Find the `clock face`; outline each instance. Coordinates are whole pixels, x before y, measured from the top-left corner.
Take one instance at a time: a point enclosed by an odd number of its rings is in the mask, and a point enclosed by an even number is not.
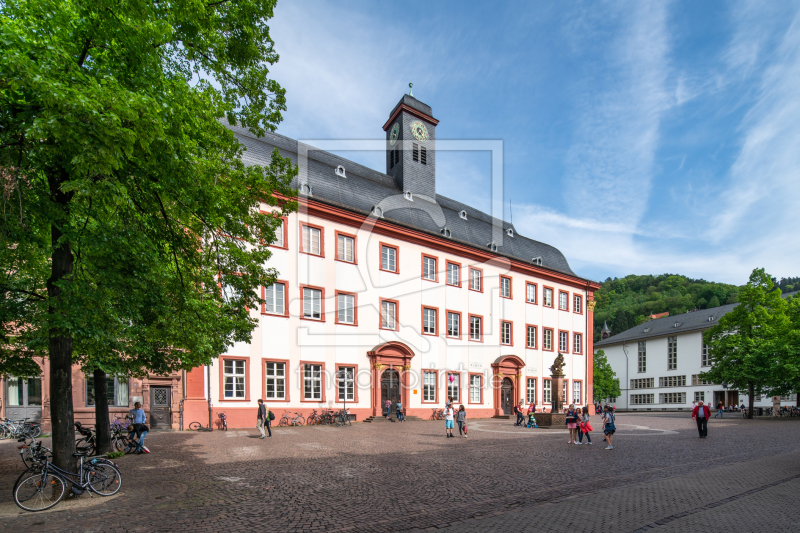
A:
[[[428,140],[428,132],[426,126],[420,121],[415,121],[410,124],[412,134],[417,140],[422,141]]]
[[[390,145],[394,146],[398,139],[399,135],[399,123],[395,123],[392,127],[389,137]]]

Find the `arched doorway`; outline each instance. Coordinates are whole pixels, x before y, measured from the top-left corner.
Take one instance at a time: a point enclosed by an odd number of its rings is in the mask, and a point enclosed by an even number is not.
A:
[[[514,405],[513,382],[508,378],[504,378],[501,385],[500,394],[501,409],[502,409],[504,415],[512,415]]]
[[[400,400],[400,389],[401,391],[400,377],[398,372],[392,368],[383,371],[381,382],[381,407],[383,408],[387,399],[391,401],[390,414],[396,414],[396,403]]]

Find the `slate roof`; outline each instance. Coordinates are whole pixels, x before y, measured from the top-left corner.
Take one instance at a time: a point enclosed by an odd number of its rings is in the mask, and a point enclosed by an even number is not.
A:
[[[707,329],[717,324],[720,317],[729,312],[739,304],[735,303],[707,309],[699,310],[677,315],[651,320],[593,344],[594,347],[599,347],[663,336],[670,336],[687,332]]]
[[[516,259],[531,265],[534,259],[541,258],[541,267],[588,281],[573,272],[563,254],[553,246],[521,236],[509,222],[495,219],[489,215],[462,203],[437,194],[434,202],[415,196],[413,202],[405,200],[392,177],[322,150],[311,149],[308,153],[308,183],[311,187],[311,199],[368,216],[376,205],[384,206],[384,219],[403,226],[441,237],[443,228],[449,229],[453,241],[486,251],[493,240],[493,222],[503,227],[502,241],[498,243],[497,255]],[[272,150],[277,147],[282,155],[297,163],[298,141],[278,134],[267,132],[264,137],[258,138],[242,127],[227,125],[246,149],[242,159],[245,164],[266,166],[270,164]],[[335,170],[338,165],[345,166],[346,178],[337,177]],[[510,228],[514,230],[514,237],[508,237],[505,231]],[[460,218],[459,213],[466,210],[467,220]],[[299,190],[301,184],[296,181],[292,185]]]

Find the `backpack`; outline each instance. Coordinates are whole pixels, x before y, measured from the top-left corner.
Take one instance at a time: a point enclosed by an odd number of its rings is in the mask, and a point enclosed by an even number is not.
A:
[[[270,421],[275,420],[275,415],[273,411],[269,411],[269,419]]]

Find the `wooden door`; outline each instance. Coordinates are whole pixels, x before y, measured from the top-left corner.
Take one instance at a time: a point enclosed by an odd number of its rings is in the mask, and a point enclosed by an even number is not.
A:
[[[381,412],[384,413],[384,406],[387,399],[391,400],[391,414],[396,413],[396,404],[400,399],[400,383],[399,374],[394,369],[389,369],[384,371],[381,382]]]
[[[510,379],[504,377],[501,387],[501,405],[504,415],[510,415],[514,414],[513,409],[514,404],[513,401],[513,384]]]
[[[171,391],[170,387],[151,387],[150,410],[150,425],[151,429],[167,429],[171,428],[171,414],[170,410],[171,402]]]

